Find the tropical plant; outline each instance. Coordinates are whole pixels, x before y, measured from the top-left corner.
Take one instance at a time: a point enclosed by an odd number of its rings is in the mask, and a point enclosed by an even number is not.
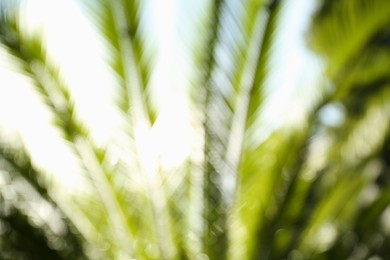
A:
[[[85,192],[73,194],[59,192],[60,185],[50,181],[47,173],[34,164],[27,150],[7,134],[0,145],[0,258],[5,259],[308,259],[384,259],[390,254],[390,178],[390,101],[389,47],[390,3],[385,0],[356,0],[320,1],[311,21],[307,36],[308,45],[322,58],[325,75],[311,83],[312,94],[297,100],[306,104],[299,116],[303,119],[269,128],[264,119],[267,110],[271,83],[278,75],[278,67],[274,57],[284,52],[278,48],[286,10],[296,3],[284,0],[207,0],[195,37],[190,37],[190,65],[193,70],[187,95],[196,141],[191,153],[180,166],[170,169],[142,159],[144,134],[155,127],[161,112],[150,81],[153,73],[153,56],[145,28],[144,2],[139,0],[101,0],[82,2],[84,8],[94,21],[109,54],[108,64],[117,81],[119,99],[114,103],[124,119],[120,142],[97,145],[88,126],[78,114],[76,104],[59,67],[47,53],[42,35],[29,32],[23,26],[16,1],[0,1],[0,42],[12,66],[28,78],[53,118],[57,128],[79,162],[85,181]]]

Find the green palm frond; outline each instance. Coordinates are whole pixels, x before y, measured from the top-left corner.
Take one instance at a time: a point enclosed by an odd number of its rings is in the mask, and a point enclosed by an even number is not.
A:
[[[335,102],[342,106],[344,119],[342,124],[334,128],[328,129],[331,137],[328,152],[325,163],[329,168],[321,173],[321,184],[318,188],[318,198],[310,214],[311,221],[307,223],[306,238],[302,238],[301,245],[303,252],[308,255],[320,254],[323,259],[353,257],[367,257],[381,251],[386,241],[378,243],[368,241],[367,237],[371,238],[376,233],[375,229],[363,234],[358,223],[367,210],[363,202],[369,189],[379,188],[377,180],[383,178],[383,172],[380,168],[385,167],[386,163],[381,155],[381,146],[385,143],[388,130],[389,101],[386,57],[388,53],[388,45],[386,41],[386,33],[389,22],[388,16],[389,6],[383,1],[324,1],[314,18],[311,30],[312,34],[310,40],[311,46],[326,57],[328,75],[334,87],[333,92]],[[315,245],[313,238],[316,232],[320,233],[322,229],[328,229],[336,237],[331,244]],[[383,212],[377,215],[369,225],[373,228],[380,223],[379,217]],[[356,252],[366,244],[369,249],[362,256],[358,256]],[[383,202],[387,200],[385,190],[376,200]],[[349,238],[350,234],[354,234],[354,239]],[[371,130],[374,125],[375,131]],[[339,241],[350,241],[347,243]],[[379,169],[373,165],[378,165]]]
[[[363,51],[366,44],[374,36],[384,29],[389,22],[388,12],[389,2],[381,0],[374,1],[358,0],[359,1],[351,0],[349,1],[324,1],[320,7],[317,14],[314,19],[311,30],[312,34],[310,41],[313,47],[326,57],[332,62],[332,68],[329,68],[330,74],[334,76],[337,72],[342,72],[344,67],[350,64],[351,59]]]
[[[40,37],[31,37],[24,34],[19,26],[16,15],[11,13],[7,13],[1,17],[1,29],[2,42],[8,49],[13,56],[19,59],[21,68],[34,82],[34,84],[48,106],[55,115],[55,122],[64,133],[65,138],[69,140],[74,150],[89,174],[92,181],[96,188],[107,214],[110,215],[110,226],[118,231],[128,229],[121,207],[112,188],[108,182],[105,171],[105,167],[100,161],[99,155],[101,153],[92,143],[89,139],[87,132],[75,116],[74,112],[75,108],[67,88],[61,78],[58,70],[55,66],[51,64]],[[117,234],[121,240],[127,240],[129,235],[123,235]],[[128,240],[125,245],[121,245],[122,248],[128,248]]]
[[[22,148],[17,151],[0,142],[0,258],[63,259],[365,259],[373,256],[388,257],[390,241],[389,207],[390,203],[389,177],[390,161],[389,157],[390,107],[389,43],[390,5],[385,0],[356,0],[320,1],[308,28],[308,45],[324,60],[325,78],[311,84],[322,94],[300,115],[305,118],[299,125],[283,125],[269,129],[263,117],[267,112],[270,88],[279,74],[277,57],[283,62],[279,43],[286,11],[290,7],[288,0],[213,0],[203,2],[196,40],[190,44],[192,75],[186,97],[192,110],[189,116],[194,122],[195,138],[199,143],[181,165],[171,169],[164,168],[157,155],[150,164],[142,157],[146,150],[142,141],[159,123],[159,109],[151,79],[155,72],[153,50],[148,28],[147,2],[139,0],[116,0],[82,1],[82,5],[92,18],[105,44],[108,65],[119,87],[116,105],[125,122],[125,129],[120,129],[124,142],[119,144],[114,141],[102,147],[96,145],[90,135],[90,130],[78,114],[77,105],[57,64],[51,58],[46,49],[42,35],[27,32],[20,24],[17,4],[5,0],[0,2],[0,42],[8,57],[17,62],[14,68],[29,79],[53,118],[56,126],[74,153],[87,180],[84,193],[64,195],[49,188],[58,186],[47,182],[42,170],[36,168]],[[38,212],[31,210],[34,203],[47,206],[56,214],[54,218],[64,229],[57,232],[48,218],[37,221]],[[34,196],[29,198],[17,187],[21,182]],[[340,118],[332,123],[332,110]],[[328,87],[320,86],[327,81]]]
[[[58,66],[54,65],[46,53],[45,48],[42,42],[42,37],[38,35],[34,36],[28,36],[23,33],[16,16],[5,12],[7,10],[1,10],[4,12],[1,16],[0,26],[1,44],[5,46],[11,55],[16,58],[23,73],[32,79],[38,93],[40,93],[44,101],[55,115],[55,122],[63,132],[65,138],[72,142],[79,136],[87,136],[83,125],[74,118],[75,116],[74,112],[75,108],[71,97],[69,91],[60,75]]]
[[[210,248],[205,250],[210,256],[224,258],[228,236],[226,208],[231,208],[237,182],[238,170],[241,157],[241,151],[248,122],[257,116],[261,106],[264,82],[264,74],[267,70],[269,54],[274,31],[278,20],[279,6],[279,1],[250,1],[243,3],[238,3],[231,1],[216,1],[210,3],[209,10],[212,15],[208,18],[209,22],[205,26],[212,29],[204,33],[204,47],[198,50],[201,54],[199,65],[202,69],[199,83],[193,87],[202,86],[201,95],[198,101],[202,102],[204,117],[204,145],[205,160],[203,168],[204,174],[205,223],[206,233],[204,243]],[[223,27],[227,24],[232,27]]]
[[[116,74],[120,88],[118,100],[118,106],[124,114],[136,118],[133,120],[146,120],[149,124],[153,124],[157,115],[156,107],[151,100],[151,91],[149,85],[149,81],[152,71],[152,54],[145,49],[147,45],[145,37],[145,33],[141,25],[142,5],[142,1],[124,0],[116,1],[107,0],[103,1],[82,1],[95,20],[99,30],[108,44],[109,56],[108,60],[112,69]]]
[[[2,232],[0,236],[1,246],[0,255],[2,259],[11,259],[29,257],[44,259],[83,259],[86,257],[82,249],[84,241],[71,222],[53,199],[47,189],[47,182],[39,172],[32,164],[30,159],[20,146],[17,149],[10,144],[2,141],[0,153],[0,177],[1,181],[0,190],[0,199],[1,203],[0,212],[0,223],[2,227]],[[51,213],[50,217],[42,213],[42,208]],[[10,196],[13,197],[14,202],[10,204]]]

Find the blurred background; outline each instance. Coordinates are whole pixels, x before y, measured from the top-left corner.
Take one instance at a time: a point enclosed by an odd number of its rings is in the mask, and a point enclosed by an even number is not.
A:
[[[0,259],[346,259],[387,259],[390,254],[390,71],[390,2],[385,0],[201,0],[192,2],[175,0],[0,0]]]

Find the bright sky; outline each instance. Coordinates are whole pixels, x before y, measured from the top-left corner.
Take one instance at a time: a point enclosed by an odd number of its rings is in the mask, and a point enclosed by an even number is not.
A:
[[[121,119],[112,105],[115,95],[114,81],[104,62],[104,48],[88,20],[79,7],[76,0],[26,0],[25,17],[29,28],[41,28],[45,33],[49,51],[61,64],[66,79],[76,100],[80,115],[93,130],[93,137],[100,144],[105,144],[114,138],[115,132],[120,126]],[[147,7],[151,20],[151,34],[156,40],[159,51],[156,67],[156,71],[152,80],[156,87],[157,95],[163,109],[155,126],[141,138],[142,160],[145,165],[155,165],[159,158],[167,168],[177,166],[189,154],[194,143],[194,131],[191,126],[183,85],[187,84],[185,77],[185,62],[181,57],[184,48],[178,39],[177,25],[183,17],[178,15],[183,3],[178,0],[149,0]],[[78,167],[69,152],[50,125],[50,117],[29,85],[16,74],[0,66],[0,122],[10,130],[18,130],[38,163],[49,171],[58,173],[60,180],[65,186],[74,187],[74,183],[78,182]],[[280,60],[275,61],[276,66],[280,67],[279,73],[270,87],[279,89],[269,103],[272,113],[267,114],[265,120],[271,125],[277,125],[288,120],[294,120],[302,114],[302,105],[295,105],[291,108],[293,99],[298,95],[296,88],[311,79],[301,77],[303,68],[311,75],[308,64],[308,54],[304,47],[302,34],[308,19],[307,14],[313,6],[312,0],[290,0],[290,12],[285,18],[285,30],[279,44],[284,51],[280,55]],[[284,112],[292,110],[296,114],[287,118]],[[309,88],[302,86],[306,93]]]

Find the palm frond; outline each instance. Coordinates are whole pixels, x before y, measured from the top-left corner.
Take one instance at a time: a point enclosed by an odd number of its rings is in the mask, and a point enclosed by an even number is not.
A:
[[[19,60],[21,69],[33,81],[36,88],[43,98],[55,116],[55,120],[60,130],[64,131],[65,137],[72,143],[70,143],[89,174],[91,179],[100,195],[103,206],[110,217],[111,225],[115,230],[116,236],[124,243],[119,247],[126,251],[129,250],[128,231],[128,227],[123,214],[123,210],[119,204],[114,192],[107,179],[104,167],[100,161],[99,155],[101,153],[92,143],[89,139],[87,132],[80,122],[75,116],[75,111],[74,104],[56,66],[52,65],[40,37],[29,36],[24,34],[16,19],[17,15],[11,12],[16,10],[1,10],[5,12],[1,17],[1,41],[13,56]]]
[[[19,25],[18,14],[0,0],[0,44],[18,64],[18,69],[33,83],[89,179],[84,193],[68,196],[50,190],[51,184],[47,184],[26,154],[20,154],[0,144],[0,258],[24,257],[26,252],[36,258],[155,259],[362,259],[374,256],[387,257],[390,243],[390,225],[387,219],[390,213],[389,170],[390,94],[389,89],[389,4],[383,0],[357,0],[321,1],[312,19],[308,34],[309,46],[324,58],[329,88],[324,88],[317,82],[312,85],[321,89],[322,97],[312,102],[312,106],[301,115],[305,118],[300,125],[278,127],[263,135],[265,127],[263,118],[270,87],[279,70],[276,63],[279,35],[288,1],[276,0],[205,0],[200,32],[193,46],[194,76],[189,95],[194,109],[195,135],[199,144],[185,163],[171,171],[164,169],[156,155],[151,165],[144,157],[144,141],[155,123],[158,111],[149,80],[153,71],[151,46],[146,32],[144,0],[115,0],[83,1],[84,6],[94,19],[106,45],[109,65],[119,86],[117,106],[126,120],[126,129],[117,140],[126,142],[109,144],[107,149],[98,148],[90,138],[59,68],[48,55],[41,35],[29,34]],[[67,233],[58,232],[48,219],[37,221],[39,213],[34,211],[35,201],[50,208]],[[328,111],[337,110],[339,118],[333,125]],[[64,247],[51,241],[52,237],[69,245]],[[30,199],[20,187],[25,187],[32,195]],[[10,235],[11,240],[5,240],[3,234]],[[16,241],[26,242],[21,247]],[[34,247],[42,248],[41,254]]]
[[[63,132],[66,139],[73,142],[77,136],[86,136],[85,130],[82,124],[76,120],[74,112],[75,108],[69,92],[62,78],[60,77],[59,68],[52,63],[46,52],[42,42],[42,38],[38,35],[31,37],[23,34],[15,15],[8,13],[2,8],[3,13],[0,18],[1,42],[4,47],[8,50],[10,54],[18,60],[21,71],[32,80],[38,93],[40,93],[44,101],[55,115],[55,122]]]
[[[151,92],[149,84],[149,80],[152,72],[152,54],[145,49],[147,45],[143,30],[141,25],[142,9],[142,1],[124,0],[119,1],[105,0],[101,1],[85,1],[83,2],[93,17],[97,22],[98,27],[108,45],[109,55],[109,63],[111,67],[116,74],[119,81],[120,90],[118,105],[121,111],[126,115],[130,115],[135,122],[145,120],[149,124],[153,124],[157,115],[157,109],[151,99]]]
[[[86,243],[80,235],[75,229],[72,223],[54,201],[46,187],[47,183],[36,168],[32,164],[30,159],[21,147],[17,149],[6,143],[1,140],[0,149],[0,178],[3,182],[0,186],[0,199],[1,203],[0,214],[0,222],[2,226],[2,232],[0,236],[1,251],[0,255],[2,259],[13,259],[23,257],[31,257],[43,259],[66,259],[70,258],[79,259],[83,259],[86,257],[82,249],[83,243]],[[50,217],[42,213],[43,208],[46,212],[50,212]]]
[[[204,105],[205,121],[204,125],[205,137],[204,144],[205,162],[204,171],[206,176],[205,181],[205,197],[208,201],[206,208],[212,209],[205,216],[209,234],[225,233],[226,215],[221,215],[222,209],[231,207],[235,190],[241,157],[242,147],[246,141],[247,129],[253,128],[254,122],[258,120],[262,103],[263,88],[266,79],[265,75],[269,65],[269,55],[274,37],[274,33],[278,23],[280,7],[280,1],[249,1],[243,4],[227,1],[222,4],[217,1],[211,5],[214,12],[210,22],[212,30],[208,32],[203,53],[204,58],[201,66],[203,70],[203,78],[199,83],[204,88]],[[222,245],[226,237],[219,238],[215,235],[214,241]],[[239,37],[233,39],[232,34]],[[219,227],[216,232],[213,227]],[[215,255],[221,256],[221,252]],[[231,11],[241,9],[236,12]],[[208,244],[207,240],[203,240]]]
[[[323,1],[313,21],[311,30],[310,42],[314,49],[329,59],[332,65],[329,69],[329,73],[332,77],[343,70],[344,67],[351,63],[352,58],[357,56],[363,50],[366,43],[383,28],[389,23],[388,11],[390,7],[387,1],[380,0],[372,1],[361,0],[355,1],[352,0],[348,1],[342,1],[338,2],[334,1]]]
[[[142,1],[116,1],[104,0],[93,2],[85,1],[87,9],[97,22],[98,28],[107,44],[110,57],[109,62],[119,81],[120,91],[118,106],[126,118],[127,128],[125,129],[126,133],[132,143],[130,150],[137,157],[141,152],[136,140],[142,139],[145,131],[149,131],[157,116],[157,109],[152,100],[149,79],[152,72],[152,56],[146,48],[147,44],[141,22],[143,14]],[[139,216],[133,215],[136,223],[139,218],[142,224],[132,230],[135,235],[143,230],[150,235],[144,237],[146,242],[158,248],[157,253],[164,258],[171,258],[175,255],[169,222],[169,218],[161,209],[166,202],[164,194],[156,184],[158,180],[150,180],[149,174],[142,163],[136,160],[134,165],[126,170],[128,175],[133,170],[143,180],[148,199],[147,205],[151,207],[148,212],[139,212]],[[143,243],[138,243],[135,254],[146,257]],[[153,225],[148,227],[147,220],[151,221]],[[129,192],[138,197],[143,195]],[[132,211],[137,212],[134,207]],[[128,165],[125,161],[123,165]],[[150,220],[146,218],[152,216]]]
[[[377,176],[381,176],[381,171],[372,165],[382,165],[383,161],[380,155],[381,145],[385,142],[388,129],[388,123],[379,123],[388,121],[388,98],[386,69],[387,45],[382,39],[386,39],[386,28],[388,24],[388,16],[383,14],[389,10],[386,3],[362,1],[324,1],[322,6],[316,14],[312,25],[310,42],[314,48],[326,57],[328,67],[327,71],[334,86],[332,99],[345,109],[341,112],[344,117],[342,124],[335,127],[327,127],[325,136],[330,136],[329,147],[323,163],[324,168],[311,169],[314,177],[306,190],[306,201],[310,201],[310,205],[299,219],[299,225],[294,233],[295,243],[302,255],[309,257],[339,258],[354,257],[367,257],[376,253],[384,244],[371,243],[366,239],[377,231],[373,230],[363,234],[358,227],[361,216],[367,213],[365,203],[367,189],[377,187]],[[362,256],[356,256],[365,242],[370,249]],[[330,233],[328,243],[319,237],[326,230]],[[378,201],[386,201],[386,191],[378,197]],[[378,214],[371,223],[372,227],[378,225]],[[374,124],[376,128],[375,134],[368,128]],[[351,233],[356,234],[355,239],[347,238]],[[301,185],[309,181],[302,179]]]

